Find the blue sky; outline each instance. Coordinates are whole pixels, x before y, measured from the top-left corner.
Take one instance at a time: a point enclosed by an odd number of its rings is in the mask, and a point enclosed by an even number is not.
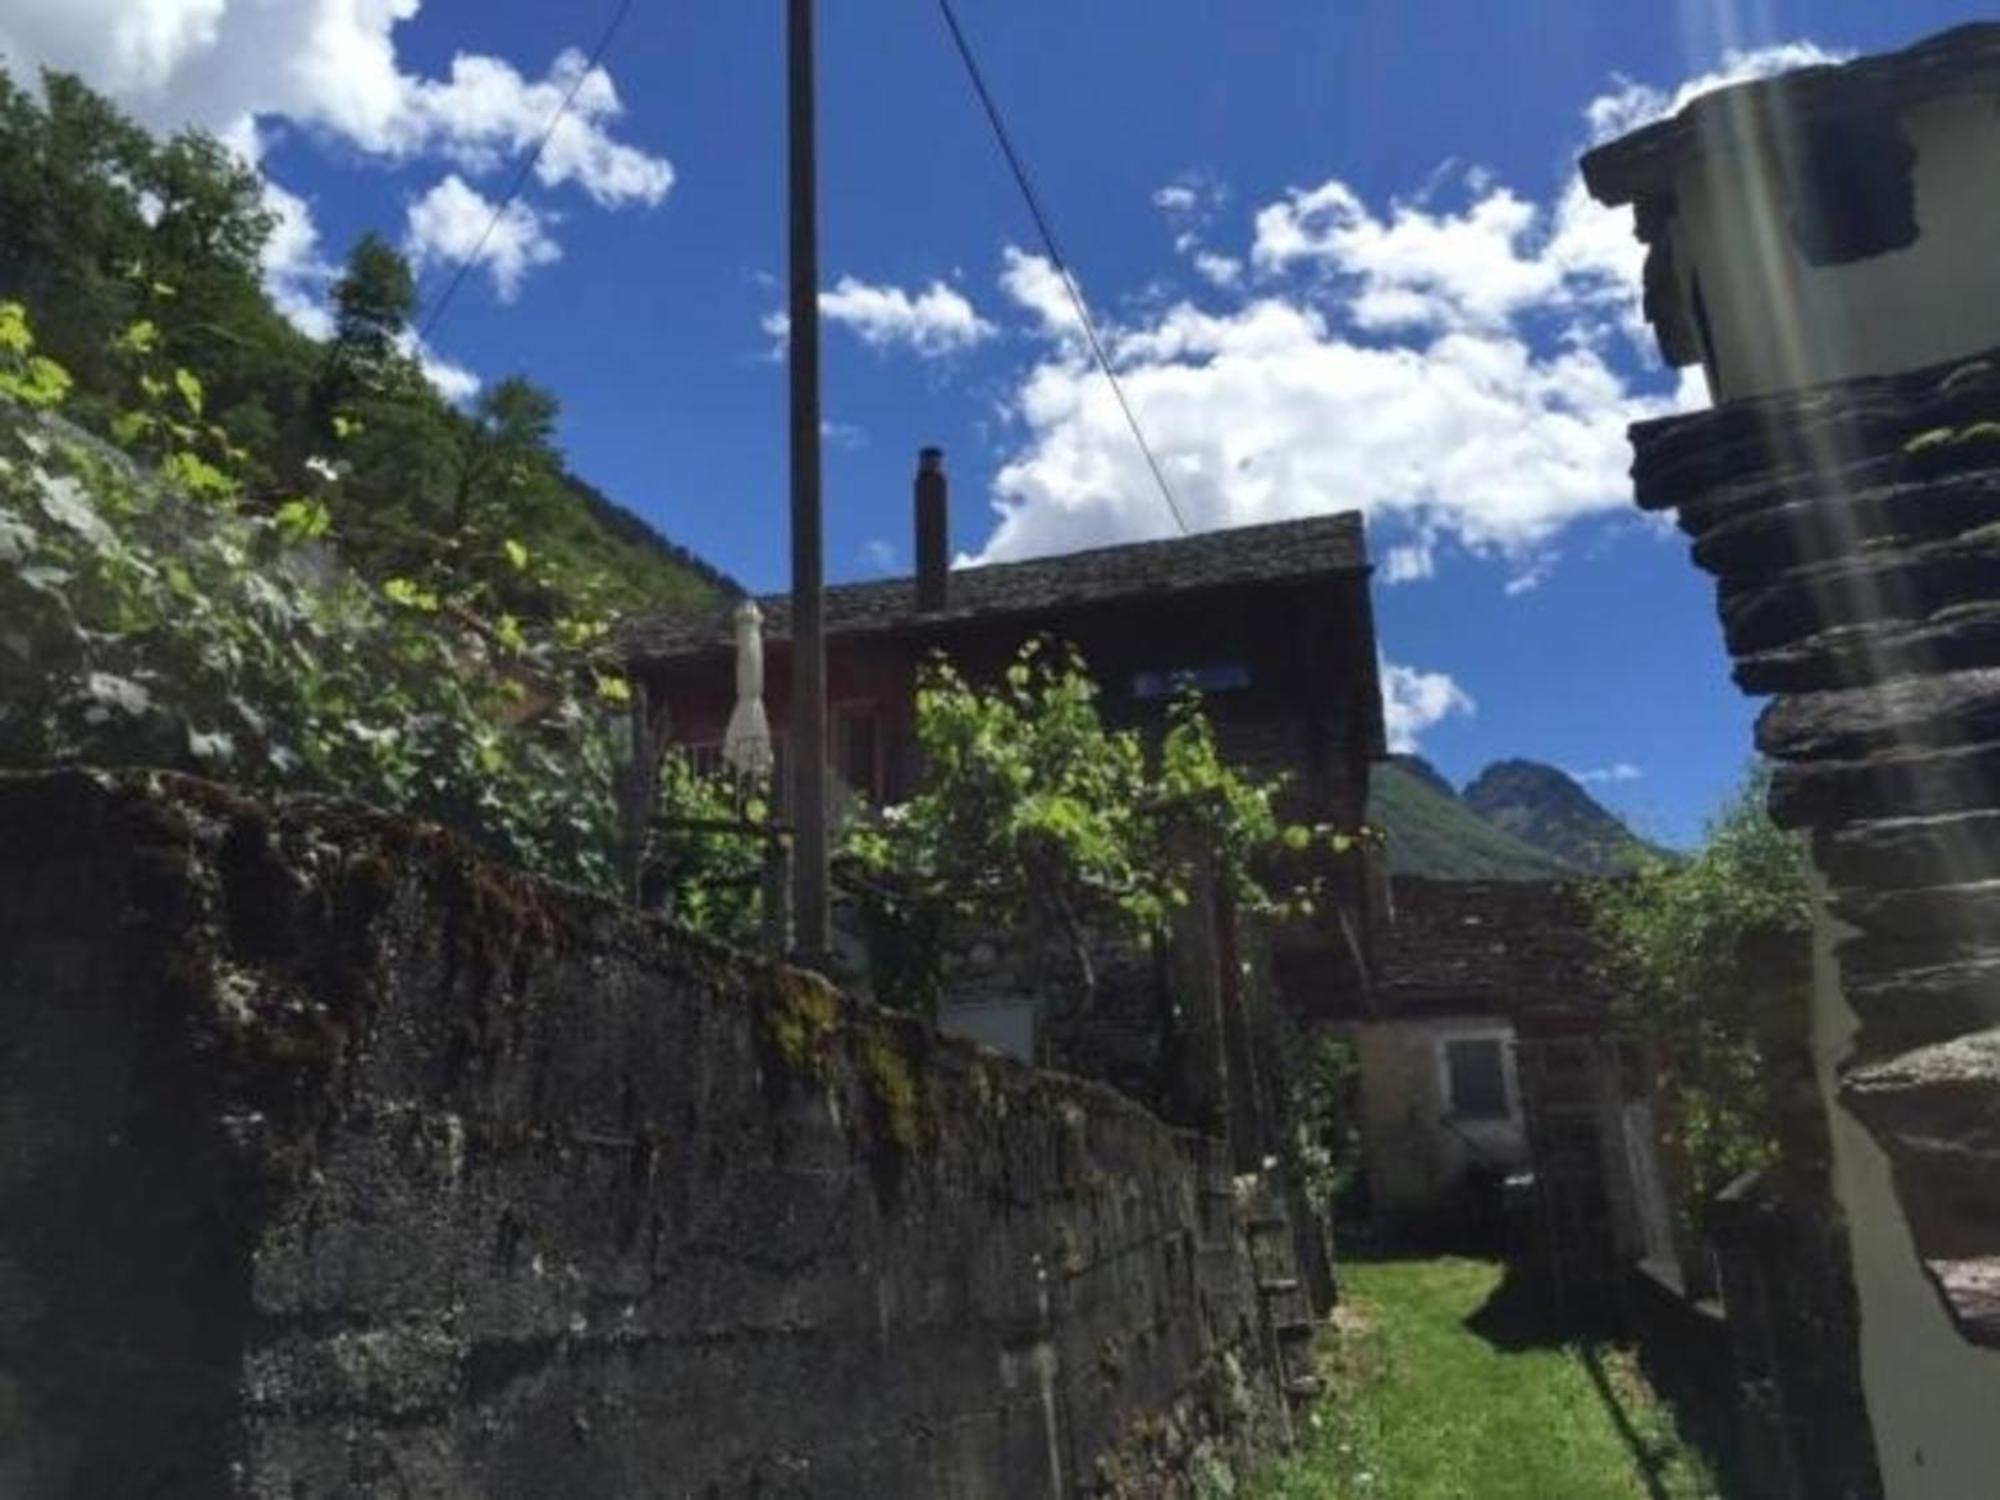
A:
[[[1399,731],[1457,780],[1500,755],[1527,755],[1593,775],[1593,789],[1650,833],[1685,841],[1745,766],[1753,708],[1729,684],[1708,588],[1675,535],[1631,511],[1624,423],[1704,398],[1658,365],[1635,323],[1636,258],[1625,223],[1575,193],[1573,160],[1588,142],[1666,109],[1688,81],[1904,43],[1978,14],[1948,3],[1647,4],[1478,0],[1091,0],[959,0],[969,30],[1181,503],[1198,527],[1363,506],[1382,571],[1376,607]],[[428,351],[447,384],[525,371],[563,398],[562,436],[577,472],[756,589],[785,585],[785,371],[770,320],[784,299],[782,5],[637,3],[538,172],[449,308]],[[913,453],[944,445],[954,484],[953,542],[968,557],[1013,556],[1167,532],[1168,514],[1081,352],[1022,208],[929,0],[848,0],[824,6],[820,28],[828,572],[837,579],[908,567]],[[0,53],[78,70],[152,125],[205,124],[259,158],[284,221],[268,271],[287,308],[315,327],[333,263],[370,226],[412,247],[432,297],[492,212],[512,169],[614,7],[507,0],[17,0],[0,19]]]

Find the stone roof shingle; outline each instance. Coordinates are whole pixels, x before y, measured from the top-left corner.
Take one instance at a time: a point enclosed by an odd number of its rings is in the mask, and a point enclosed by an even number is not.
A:
[[[1135,597],[1179,595],[1207,589],[1344,574],[1364,576],[1369,568],[1360,513],[1344,513],[1087,550],[1059,556],[952,570],[947,609],[919,614],[911,577],[835,585],[826,589],[825,618],[829,637],[893,632],[918,625],[933,626],[978,618],[1023,615]],[[630,660],[655,660],[700,654],[730,647],[732,601],[703,612],[642,617],[627,625],[623,644]],[[789,594],[760,596],[766,642],[790,640],[791,617]]]

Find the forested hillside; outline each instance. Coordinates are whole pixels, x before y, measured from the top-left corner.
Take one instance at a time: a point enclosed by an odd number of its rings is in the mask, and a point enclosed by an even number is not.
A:
[[[1484,820],[1460,801],[1451,786],[1426,763],[1411,757],[1399,757],[1373,767],[1368,822],[1384,831],[1390,871],[1394,875],[1419,875],[1442,879],[1493,879],[1552,880],[1573,874],[1560,859],[1528,844]]]
[[[1665,852],[1641,839],[1570,776],[1556,767],[1519,758],[1489,764],[1462,792],[1463,805],[1491,824],[1577,870],[1592,875],[1623,875],[1661,858]]]
[[[465,412],[440,399],[411,355],[412,275],[397,251],[366,236],[333,287],[334,333],[316,342],[279,316],[259,283],[258,254],[270,227],[255,176],[204,135],[154,141],[73,80],[51,76],[38,96],[0,79],[0,772],[71,763],[190,770],[248,788],[332,793],[437,820],[523,867],[602,889],[615,877],[614,763],[626,690],[608,641],[616,610],[707,600],[723,580],[568,473],[554,442],[556,399],[519,376],[489,385]]]
[[[279,314],[259,282],[258,256],[273,226],[254,173],[211,138],[193,131],[156,141],[73,78],[48,74],[39,95],[0,76],[0,297],[23,305],[42,350],[72,377],[65,415],[143,458],[156,459],[174,444],[147,410],[156,369],[188,371],[201,385],[203,422],[217,429],[217,459],[238,483],[244,505],[271,513],[325,474],[329,530],[345,561],[370,578],[413,577],[445,598],[476,586],[522,617],[547,618],[566,609],[697,603],[727,581],[568,472],[554,441],[558,400],[519,374],[491,383],[461,412],[435,392],[411,354],[417,287],[400,252],[371,234],[355,244],[332,291],[333,336],[310,339]]]

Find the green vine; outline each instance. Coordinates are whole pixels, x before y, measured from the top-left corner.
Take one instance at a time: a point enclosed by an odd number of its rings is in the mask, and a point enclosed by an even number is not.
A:
[[[343,565],[329,505],[340,482],[331,465],[313,489],[261,509],[247,505],[228,466],[237,455],[222,430],[205,421],[201,381],[161,359],[143,321],[114,339],[140,405],[110,424],[133,448],[127,460],[45,413],[60,406],[69,383],[60,368],[35,353],[33,333],[19,304],[0,302],[0,405],[0,767],[35,768],[59,763],[140,764],[199,772],[254,789],[334,792],[451,826],[518,866],[592,887],[613,884],[612,732],[606,718],[623,686],[602,656],[609,626],[574,614],[535,625],[493,610],[480,584],[389,578],[378,588]]]
[[[1049,937],[1070,951],[1087,988],[1092,934],[1138,942],[1163,934],[1190,897],[1197,858],[1210,858],[1217,878],[1242,910],[1281,916],[1308,915],[1318,907],[1336,857],[1350,852],[1365,833],[1284,822],[1277,813],[1283,782],[1251,778],[1225,763],[1198,695],[1188,691],[1173,701],[1152,747],[1138,729],[1108,727],[1100,711],[1098,688],[1079,653],[1031,640],[992,687],[974,686],[942,658],[925,666],[915,699],[923,780],[908,801],[847,829],[842,861],[865,898],[878,951],[891,956],[877,977],[886,999],[919,1011],[941,981],[940,950],[952,930]]]

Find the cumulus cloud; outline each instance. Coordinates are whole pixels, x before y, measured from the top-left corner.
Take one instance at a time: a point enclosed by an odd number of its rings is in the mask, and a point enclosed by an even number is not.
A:
[[[1241,259],[1216,252],[1196,249],[1191,259],[1197,272],[1213,285],[1220,288],[1232,288],[1241,281],[1244,267]]]
[[[1474,701],[1447,673],[1421,670],[1384,661],[1380,667],[1386,735],[1389,749],[1395,753],[1414,753],[1418,748],[1420,734],[1454,714],[1471,715],[1477,710]]]
[[[1048,258],[1009,245],[1004,248],[999,284],[1003,292],[1018,306],[1032,314],[1041,333],[1065,339],[1081,337],[1082,329],[1074,304],[1063,282],[1062,274]]]
[[[939,280],[913,296],[899,286],[867,284],[850,275],[841,277],[831,290],[822,292],[819,300],[822,317],[855,333],[865,343],[874,348],[905,347],[927,358],[955,353],[974,346],[995,335],[995,326],[979,316],[967,298]]]
[[[1550,212],[1502,187],[1487,186],[1459,212],[1438,211],[1414,202],[1391,204],[1385,213],[1373,212],[1347,184],[1335,179],[1267,206],[1256,215],[1251,264],[1268,275],[1303,266],[1329,279],[1355,326],[1363,330],[1504,329],[1528,313],[1572,313],[1631,305],[1643,258],[1625,216],[1599,207],[1573,182]]]
[[[399,350],[406,356],[416,361],[424,376],[448,402],[459,403],[467,400],[480,389],[481,380],[475,373],[439,354],[415,334],[414,330],[406,330],[398,341]]]
[[[1153,192],[1151,201],[1171,222],[1186,227],[1197,227],[1211,220],[1229,196],[1227,186],[1211,172],[1190,168]]]
[[[998,328],[979,315],[967,298],[939,280],[914,296],[898,286],[867,284],[852,276],[843,276],[832,289],[820,292],[819,308],[823,320],[847,328],[866,344],[876,349],[906,348],[925,358],[936,358],[961,352],[994,337]],[[782,360],[790,330],[789,314],[775,309],[761,317],[760,328],[771,341],[770,357]]]
[[[1620,761],[1605,767],[1586,770],[1572,770],[1568,772],[1572,779],[1582,784],[1599,784],[1626,783],[1642,779],[1644,772],[1639,766],[1629,762]]]
[[[46,66],[76,73],[157,129],[201,125],[241,145],[254,141],[259,120],[284,119],[325,133],[366,153],[393,158],[443,154],[473,172],[489,170],[525,149],[539,136],[572,86],[576,96],[541,156],[536,175],[547,187],[573,181],[600,203],[659,202],[674,182],[670,162],[615,139],[611,131],[624,110],[610,76],[572,48],[560,53],[542,79],[529,79],[502,58],[461,52],[441,78],[406,71],[398,56],[395,28],[417,15],[420,0],[14,0],[0,17],[0,55],[23,73]]]
[[[1431,578],[1435,573],[1435,556],[1433,543],[1427,539],[1390,547],[1384,555],[1378,575],[1385,584],[1395,584]]]
[[[413,71],[399,55],[396,29],[417,14],[421,0],[11,0],[0,12],[0,63],[27,80],[44,67],[75,73],[154,130],[205,127],[252,162],[261,156],[261,131],[282,121],[365,156],[393,162],[438,158],[473,176],[493,171],[533,146],[573,88],[574,97],[540,153],[534,176],[545,189],[571,184],[605,207],[658,204],[674,184],[669,160],[616,138],[624,107],[608,72],[569,47],[537,79],[497,56],[459,52],[441,77]],[[265,198],[280,223],[264,259],[266,284],[280,310],[303,330],[323,337],[329,326],[323,293],[332,273],[320,256],[308,206],[274,183]],[[507,246],[485,262],[498,288],[515,287],[528,267],[552,259],[547,215],[523,207],[534,227],[518,215],[494,232]],[[442,188],[431,193],[432,235],[457,232],[444,215],[464,200],[433,202]]]
[[[1629,509],[1627,424],[1702,404],[1700,374],[1675,379],[1659,369],[1641,314],[1641,255],[1627,212],[1602,209],[1574,179],[1541,201],[1474,169],[1451,165],[1404,200],[1372,202],[1338,176],[1256,206],[1241,256],[1189,242],[1190,254],[1228,259],[1235,269],[1194,267],[1233,294],[1223,312],[1191,299],[1130,304],[1122,320],[1099,318],[1126,393],[1192,528],[1205,530],[1356,508],[1368,514],[1389,583],[1429,578],[1440,540],[1505,563],[1514,593],[1535,587],[1557,561],[1556,538],[1578,519]],[[1007,247],[999,285],[1048,342],[1007,403],[1018,435],[994,482],[997,522],[977,558],[991,561],[1168,534],[1173,526],[1107,384],[1087,361],[1057,273],[1043,258]],[[1800,44],[1729,57],[1723,70],[1670,91],[1623,81],[1584,108],[1580,134],[1627,128],[1684,102],[1694,90],[1826,55]],[[1159,200],[1172,218],[1185,202],[1177,193]]]
[[[522,280],[531,268],[552,263],[561,257],[561,249],[547,232],[545,216],[518,199],[499,209],[454,172],[409,206],[405,244],[414,266],[473,264],[485,268],[501,301],[512,301],[518,294]]]
[[[1569,520],[1625,503],[1626,421],[1667,407],[1664,398],[1633,397],[1598,352],[1577,347],[1544,358],[1515,336],[1448,331],[1420,348],[1379,346],[1347,338],[1320,308],[1268,295],[1222,315],[1179,302],[1148,324],[1111,334],[1122,382],[1191,525],[1197,529],[1258,523],[1351,508],[1456,536],[1468,549],[1526,560]],[[1028,437],[995,478],[999,520],[983,552],[991,560],[1167,534],[1171,525],[1110,389],[1083,357],[1061,352],[1030,371],[1012,406]]]
[[[273,228],[261,251],[261,271],[265,286],[279,312],[310,337],[324,339],[333,332],[333,320],[326,303],[326,292],[337,272],[320,252],[318,232],[307,201],[267,179],[262,184],[262,208],[273,217]]]

